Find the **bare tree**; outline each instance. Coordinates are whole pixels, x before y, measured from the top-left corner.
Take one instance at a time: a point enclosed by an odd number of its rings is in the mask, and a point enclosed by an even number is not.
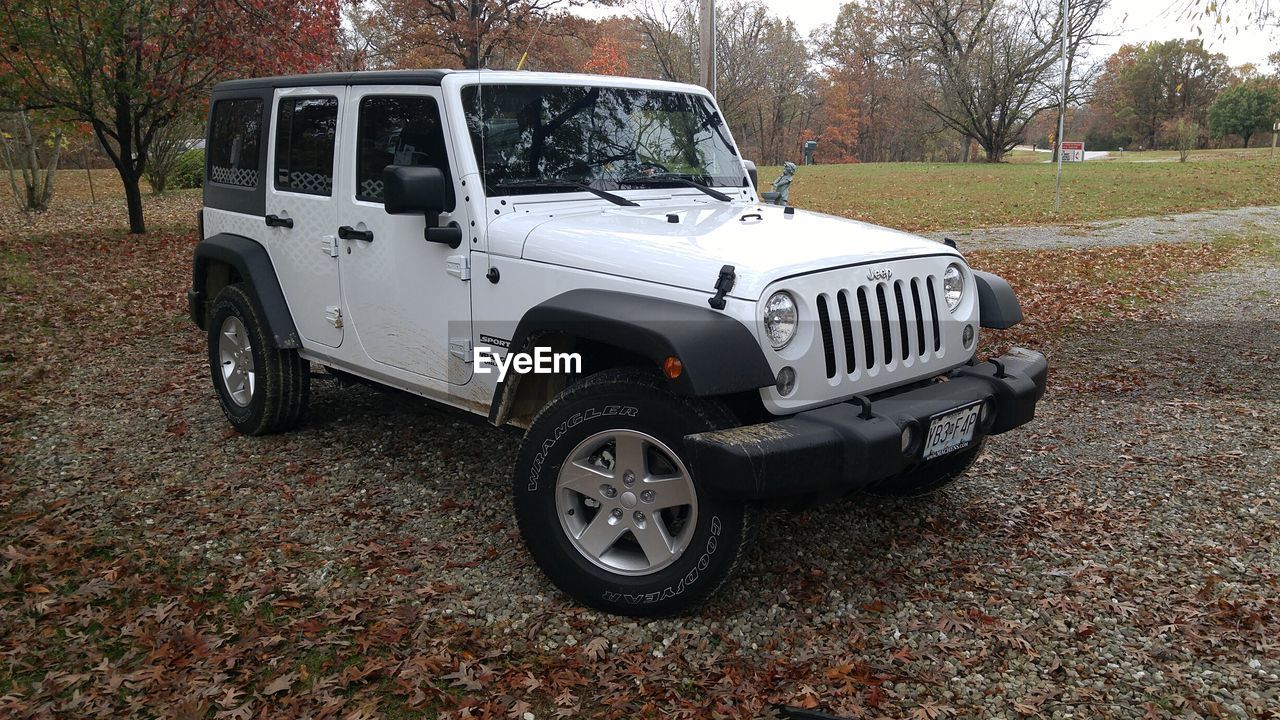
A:
[[[948,126],[981,145],[989,162],[998,162],[1019,141],[1026,126],[1034,115],[1057,104],[1059,93],[1053,91],[1061,39],[1062,21],[1060,5],[1056,0],[903,0],[903,24],[895,34],[901,49],[916,52],[933,73],[936,94],[926,101],[928,108]],[[1074,0],[1068,27],[1068,53],[1077,55],[1097,37],[1092,27],[1109,0]]]
[[[812,110],[813,80],[809,54],[793,23],[776,18],[761,0],[731,0],[719,3],[717,11],[717,101],[739,144],[761,162],[778,163],[800,143],[801,130]],[[638,59],[637,72],[675,81],[697,83],[700,52],[697,0],[636,0],[632,6],[635,27],[641,38],[642,57]]]
[[[696,82],[698,75],[699,42],[697,4],[696,0],[636,0],[632,7],[637,28],[642,40],[642,47],[650,64],[649,72],[663,79],[680,82]],[[725,14],[722,8],[719,16],[723,18]]]
[[[203,126],[200,119],[193,117],[182,117],[156,131],[151,144],[149,161],[143,172],[154,194],[165,194],[168,184],[183,153],[195,147],[195,141],[203,135]]]
[[[469,69],[491,67],[496,59],[520,55],[534,33],[560,33],[572,27],[573,17],[567,13],[572,8],[587,5],[612,5],[619,0],[374,0],[373,19],[378,28],[365,28],[364,41],[373,40],[373,55],[391,58],[426,55],[443,63]]]
[[[30,212],[42,212],[48,209],[54,190],[54,179],[63,144],[63,132],[61,127],[56,125],[44,133],[33,130],[32,110],[25,108],[5,113],[5,118],[0,123],[0,157],[8,173],[12,192],[16,205]]]

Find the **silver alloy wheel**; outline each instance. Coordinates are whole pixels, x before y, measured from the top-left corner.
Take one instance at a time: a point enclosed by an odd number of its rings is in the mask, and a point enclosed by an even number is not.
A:
[[[221,373],[227,393],[238,406],[247,407],[252,400],[256,380],[252,348],[245,328],[240,319],[234,316],[229,316],[222,322],[218,348]]]
[[[561,467],[556,484],[556,507],[561,526],[573,546],[590,562],[613,573],[636,576],[654,573],[676,561],[690,544],[697,522],[697,495],[689,473],[677,455],[660,440],[638,431],[619,429],[600,432],[578,443]]]

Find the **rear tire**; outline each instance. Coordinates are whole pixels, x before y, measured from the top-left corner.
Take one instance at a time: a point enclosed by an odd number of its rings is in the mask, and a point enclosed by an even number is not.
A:
[[[939,491],[955,482],[969,469],[981,454],[985,443],[985,437],[973,447],[967,450],[935,460],[926,462],[897,476],[886,479],[861,490],[865,494],[878,497],[893,498],[911,498],[925,496]]]
[[[310,396],[310,365],[293,349],[280,350],[275,348],[244,284],[233,284],[222,289],[212,304],[207,325],[208,339],[208,356],[212,380],[225,416],[236,430],[246,435],[264,435],[293,429],[302,421],[308,409]]]
[[[737,424],[721,404],[673,394],[654,373],[633,369],[617,369],[600,372],[564,390],[543,408],[531,424],[519,452],[513,484],[515,514],[525,542],[538,565],[559,588],[582,603],[611,613],[658,618],[688,612],[702,605],[732,575],[754,530],[755,512],[743,502],[702,488],[688,466],[683,436]]]

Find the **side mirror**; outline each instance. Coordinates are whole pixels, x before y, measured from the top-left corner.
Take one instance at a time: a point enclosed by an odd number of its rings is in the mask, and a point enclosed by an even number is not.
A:
[[[427,241],[445,244],[452,248],[458,248],[462,241],[462,230],[455,222],[446,227],[439,227],[439,215],[448,209],[448,180],[440,169],[429,166],[415,166],[389,165],[383,171],[384,195],[384,209],[389,214],[423,214],[426,222],[424,237]]]
[[[384,196],[384,209],[389,214],[438,214],[446,210],[446,179],[443,172],[434,167],[390,165],[383,170]]]
[[[743,164],[745,165],[753,189],[758,189],[758,173],[756,165],[753,161],[747,160],[743,160]]]

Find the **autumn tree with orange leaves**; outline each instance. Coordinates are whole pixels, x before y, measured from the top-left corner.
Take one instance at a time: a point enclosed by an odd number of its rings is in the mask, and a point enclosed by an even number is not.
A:
[[[226,78],[304,71],[325,62],[333,50],[339,23],[339,0],[0,0],[0,89],[8,106],[50,110],[69,120],[87,123],[117,170],[124,186],[131,232],[145,232],[140,184],[156,134],[200,106],[213,82]]]
[[[616,44],[610,38],[603,38],[593,45],[590,59],[584,64],[582,71],[587,73],[622,76],[629,74],[629,63]]]

